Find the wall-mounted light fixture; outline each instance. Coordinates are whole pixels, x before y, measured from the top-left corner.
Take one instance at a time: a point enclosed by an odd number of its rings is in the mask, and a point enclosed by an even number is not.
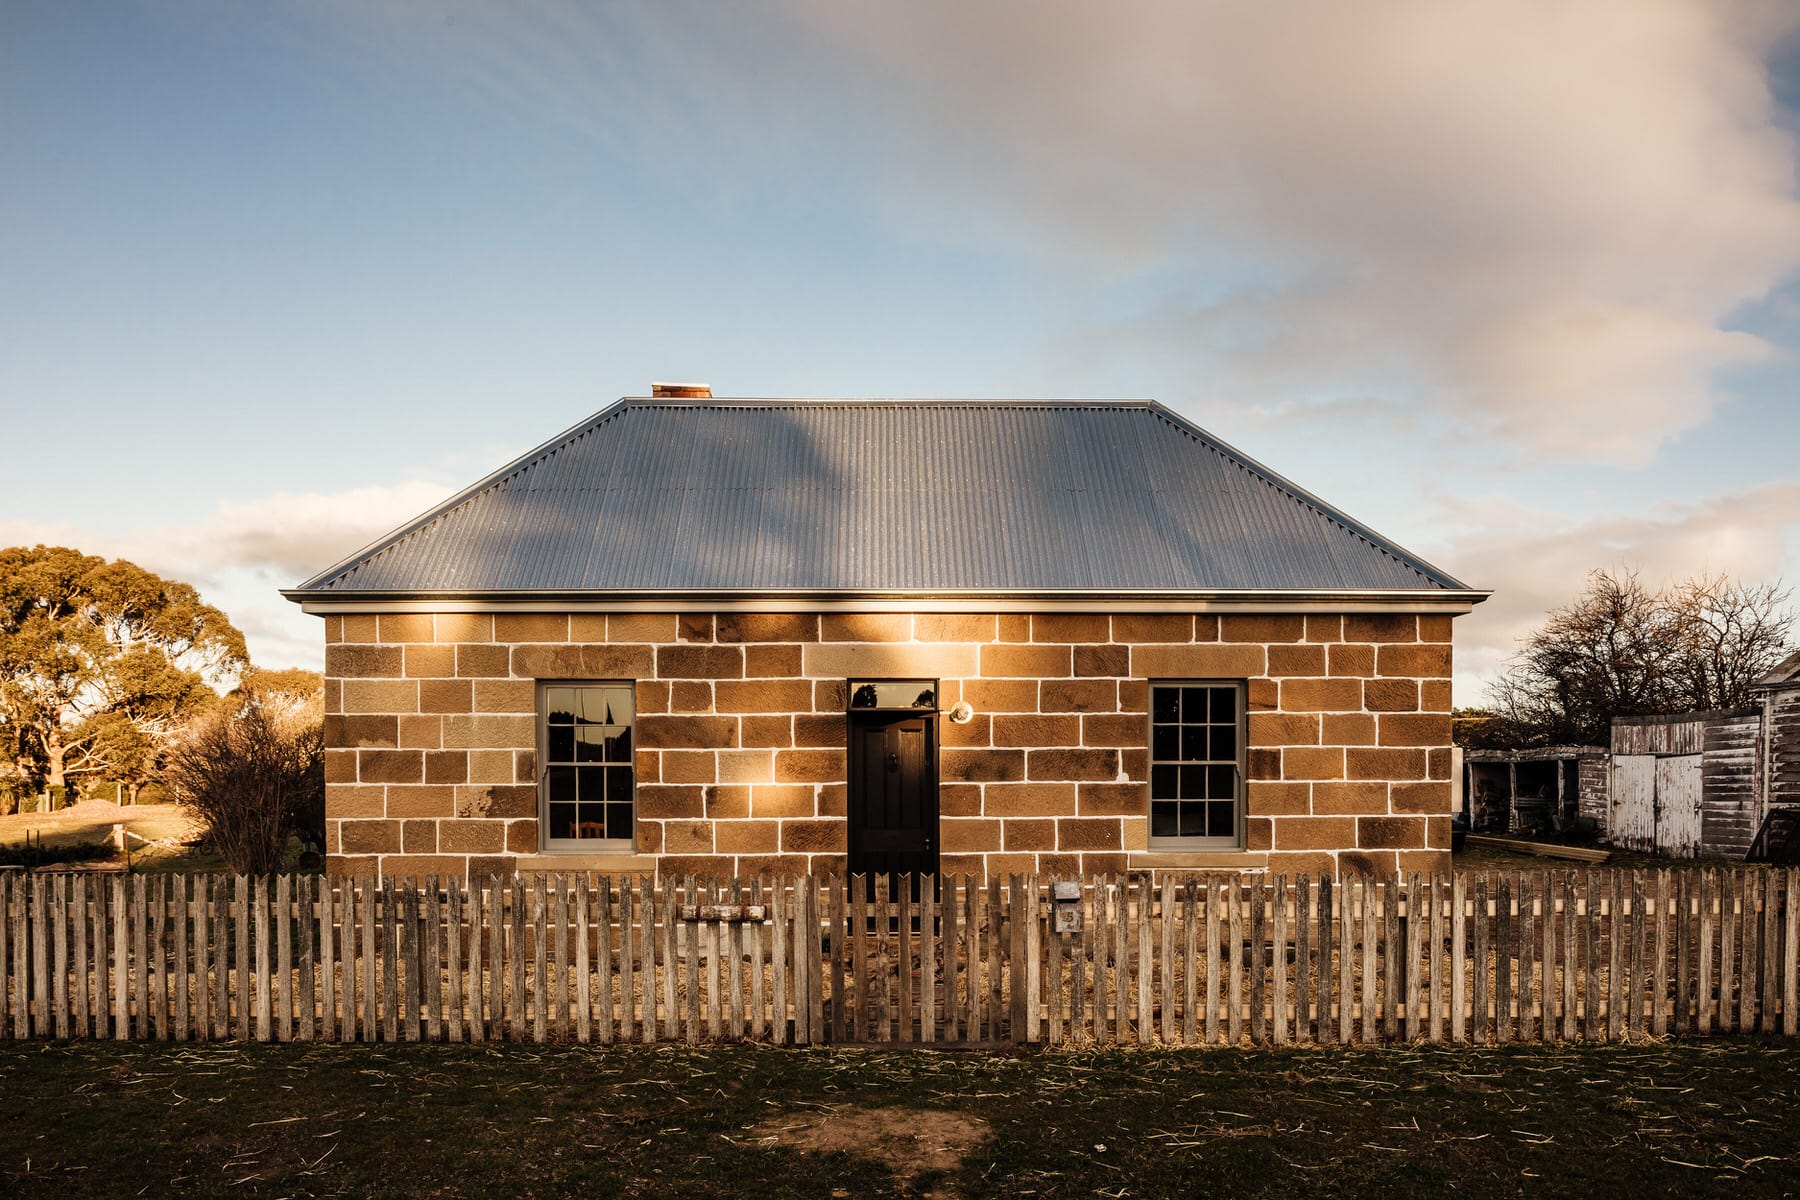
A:
[[[952,723],[960,725],[969,723],[973,719],[974,709],[966,702],[959,702],[947,714],[948,718]]]

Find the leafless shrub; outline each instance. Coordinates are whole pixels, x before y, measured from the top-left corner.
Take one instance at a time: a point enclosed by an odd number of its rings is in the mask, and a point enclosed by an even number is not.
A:
[[[263,875],[280,869],[290,833],[322,842],[324,791],[322,726],[316,714],[304,706],[253,696],[200,722],[171,752],[163,778],[179,802],[195,810],[209,825],[211,843],[233,872]]]

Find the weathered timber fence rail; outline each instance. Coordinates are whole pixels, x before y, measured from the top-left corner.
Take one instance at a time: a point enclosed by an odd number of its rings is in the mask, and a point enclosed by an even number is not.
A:
[[[1489,873],[1383,881],[1223,876],[1094,878],[1082,882],[1079,932],[1056,932],[1047,881],[1032,878],[919,880],[809,879],[709,882],[557,876],[482,882],[281,877],[17,875],[0,880],[0,1037],[53,1038],[429,1041],[702,1041],[1231,1045],[1608,1040],[1739,1031],[1799,1034],[1800,870],[1751,869]]]

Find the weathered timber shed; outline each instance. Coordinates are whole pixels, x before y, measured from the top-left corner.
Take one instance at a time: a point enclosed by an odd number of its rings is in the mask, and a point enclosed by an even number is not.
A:
[[[1598,828],[1605,820],[1608,756],[1605,747],[1565,745],[1518,750],[1472,749],[1464,751],[1464,810],[1473,832],[1502,834],[1545,832],[1555,828],[1573,828],[1579,819],[1590,820]]]
[[[771,871],[1093,872],[1138,869],[1439,870],[1449,848],[1451,619],[1485,597],[1153,402],[728,400],[691,385],[618,402],[285,594],[325,619],[329,867],[336,872],[487,874],[540,869],[750,875]]]
[[[1763,813],[1774,807],[1800,806],[1800,653],[1795,653],[1752,687],[1752,693],[1760,702],[1759,758],[1761,762],[1761,792]]]

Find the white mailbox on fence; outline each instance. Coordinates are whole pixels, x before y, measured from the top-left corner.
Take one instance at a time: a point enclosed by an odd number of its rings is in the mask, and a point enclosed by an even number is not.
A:
[[[1080,932],[1082,928],[1081,905],[1081,884],[1077,881],[1054,881],[1051,886],[1052,930],[1057,933],[1069,933]]]

